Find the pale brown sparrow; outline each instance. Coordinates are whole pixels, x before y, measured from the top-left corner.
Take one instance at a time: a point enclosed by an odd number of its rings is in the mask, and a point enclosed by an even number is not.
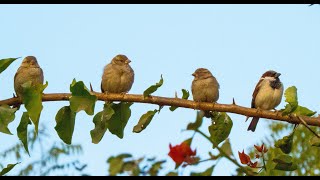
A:
[[[22,97],[23,90],[22,85],[27,82],[30,81],[31,81],[33,86],[37,84],[43,84],[44,78],[43,71],[40,67],[37,61],[36,57],[32,56],[26,56],[17,71],[14,77],[14,87],[16,94],[18,97]]]
[[[127,93],[131,88],[133,84],[134,80],[134,72],[132,68],[131,68],[129,64],[131,61],[124,55],[118,55],[113,58],[109,64],[105,66],[102,77],[101,87],[101,91],[104,93]]]
[[[284,88],[282,83],[279,78],[281,74],[276,72],[272,70],[270,70],[266,72],[261,76],[260,80],[256,86],[252,96],[252,99],[251,108],[256,108],[265,110],[269,110],[273,109],[278,106],[281,102],[282,97]],[[254,116],[248,128],[248,131],[250,131],[254,132],[256,128],[259,118]]]
[[[219,84],[216,79],[208,69],[202,68],[198,68],[192,75],[194,76],[194,80],[193,80],[191,89],[192,91],[193,96],[193,100],[199,102],[211,102],[216,103],[219,98]],[[209,118],[210,116],[211,118],[210,113],[209,111],[205,111],[205,116]]]

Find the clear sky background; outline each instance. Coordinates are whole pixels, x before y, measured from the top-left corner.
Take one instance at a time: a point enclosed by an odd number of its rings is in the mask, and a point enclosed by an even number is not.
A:
[[[253,90],[261,75],[267,70],[272,69],[282,73],[281,78],[285,88],[294,85],[298,88],[299,102],[313,110],[320,111],[320,102],[318,76],[320,61],[320,7],[316,5],[310,7],[306,5],[0,5],[0,59],[10,57],[24,57],[30,55],[36,56],[40,65],[44,71],[45,80],[50,83],[44,93],[69,92],[69,86],[73,78],[84,81],[87,86],[91,82],[95,90],[99,91],[103,67],[117,54],[126,54],[132,61],[131,65],[135,72],[135,81],[130,93],[140,94],[149,86],[159,81],[161,73],[165,83],[154,95],[173,97],[176,90],[180,96],[183,88],[191,91],[192,73],[199,67],[209,68],[221,85],[219,103],[231,103],[233,97],[239,105],[250,107]],[[157,114],[146,130],[139,134],[132,133],[132,129],[143,113],[158,107],[153,105],[136,104],[132,105],[132,115],[125,130],[125,137],[121,140],[107,132],[101,142],[97,145],[91,143],[90,131],[95,126],[92,122],[93,116],[89,116],[82,112],[77,115],[76,124],[73,137],[73,144],[83,144],[84,153],[79,160],[89,164],[87,172],[93,175],[107,175],[106,159],[110,156],[125,152],[131,153],[136,157],[147,155],[169,160],[165,167],[173,171],[174,163],[167,156],[169,143],[177,144],[190,137],[192,133],[183,131],[188,123],[195,120],[196,111],[188,109],[178,109],[174,112],[169,111],[167,107]],[[238,159],[237,152],[249,148],[271,133],[267,130],[267,120],[261,120],[255,133],[246,131],[250,121],[246,122],[244,116],[230,114],[234,123],[230,138],[233,151]],[[60,140],[54,129],[56,112],[63,106],[68,105],[68,101],[45,103],[40,122],[46,126],[53,140]],[[0,99],[12,98],[14,74],[23,59],[19,59],[0,75]],[[212,147],[204,138],[196,136],[191,148],[196,148],[198,155],[204,158],[208,157],[207,153]],[[227,160],[221,160],[215,170],[213,175],[230,175],[236,167]],[[0,151],[19,141],[18,137],[0,134]],[[16,120],[8,126],[14,134],[24,107],[16,115]],[[191,170],[199,171],[209,167],[210,163],[195,167],[187,168],[187,172]],[[103,103],[97,102],[95,112],[101,111]],[[209,120],[202,125],[202,130],[206,132]],[[284,100],[277,108],[279,109],[284,106]],[[31,156],[37,152],[31,152]]]

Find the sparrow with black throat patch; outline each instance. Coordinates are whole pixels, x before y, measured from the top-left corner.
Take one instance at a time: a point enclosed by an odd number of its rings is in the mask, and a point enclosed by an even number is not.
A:
[[[283,89],[284,91],[283,85],[279,78],[281,74],[276,72],[277,71],[270,70],[266,72],[261,76],[260,80],[256,86],[252,96],[251,108],[255,108],[264,110],[268,110],[275,109],[280,104],[283,94]],[[253,118],[247,130],[250,131],[254,132],[256,128],[257,124],[259,120],[259,117],[253,117]],[[250,117],[247,117],[247,121],[248,119]]]
[[[197,102],[209,102],[216,103],[219,98],[219,89],[220,87],[218,82],[216,79],[208,69],[203,68],[199,68],[192,74],[194,77],[194,81],[193,79],[191,90],[192,90],[193,100]],[[205,117],[209,118],[211,117],[210,112],[211,111],[205,111],[204,114]]]

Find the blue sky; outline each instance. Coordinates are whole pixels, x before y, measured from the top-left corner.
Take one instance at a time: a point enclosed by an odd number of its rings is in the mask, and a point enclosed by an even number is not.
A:
[[[221,85],[219,103],[229,104],[234,97],[238,105],[250,106],[252,92],[262,73],[270,69],[280,72],[285,88],[294,85],[298,87],[299,103],[319,112],[320,99],[316,74],[319,70],[320,24],[320,7],[304,5],[0,5],[0,59],[8,57],[24,57],[30,55],[36,56],[44,72],[45,80],[50,83],[44,93],[69,92],[69,86],[73,78],[84,81],[87,86],[91,82],[95,90],[99,90],[103,68],[116,54],[126,54],[132,61],[131,65],[135,72],[135,82],[130,93],[140,94],[150,85],[158,81],[163,73],[164,84],[154,95],[173,97],[175,92],[184,89],[190,90],[194,70],[200,67],[209,68]],[[103,175],[107,174],[106,158],[124,152],[132,153],[137,157],[145,155],[167,158],[169,143],[177,144],[191,136],[191,132],[182,132],[189,122],[194,120],[196,111],[188,109],[179,109],[172,113],[165,107],[161,113],[156,115],[148,128],[139,134],[132,133],[132,129],[142,114],[157,107],[153,105],[135,104],[131,107],[133,112],[125,131],[125,137],[121,140],[109,133],[105,135],[102,141],[97,145],[91,143],[90,130],[94,128],[91,117],[82,112],[77,115],[73,144],[81,143],[84,148],[84,155],[80,158],[84,162],[90,163],[87,172],[93,175]],[[234,154],[241,150],[251,147],[263,137],[270,136],[270,132],[266,131],[267,120],[261,120],[255,133],[246,131],[249,122],[244,122],[245,116],[230,114],[234,123],[230,138]],[[56,111],[69,102],[45,103],[40,121],[46,126],[53,139],[59,140],[54,128]],[[13,91],[13,77],[21,62],[21,59],[12,64],[0,77],[0,99],[11,98]],[[197,149],[199,155],[205,158],[212,145],[197,135],[192,147]],[[221,160],[213,175],[229,175],[236,168],[226,160]],[[18,137],[0,134],[1,150],[18,141]],[[23,111],[19,110],[16,114],[16,120],[9,127],[14,133]],[[191,170],[200,171],[209,166],[209,163],[195,168],[188,168],[187,171]],[[98,101],[95,112],[100,111],[104,104]],[[167,168],[174,169],[174,164],[168,158]],[[202,130],[206,132],[209,120],[203,124]],[[285,100],[277,107],[282,109]]]

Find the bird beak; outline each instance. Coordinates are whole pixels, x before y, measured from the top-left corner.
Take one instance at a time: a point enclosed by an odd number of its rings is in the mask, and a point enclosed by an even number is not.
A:
[[[132,61],[128,59],[124,62],[127,64],[128,64]]]
[[[192,76],[195,76],[195,73],[193,73]]]
[[[274,76],[277,78],[282,74],[280,73],[278,73]]]

